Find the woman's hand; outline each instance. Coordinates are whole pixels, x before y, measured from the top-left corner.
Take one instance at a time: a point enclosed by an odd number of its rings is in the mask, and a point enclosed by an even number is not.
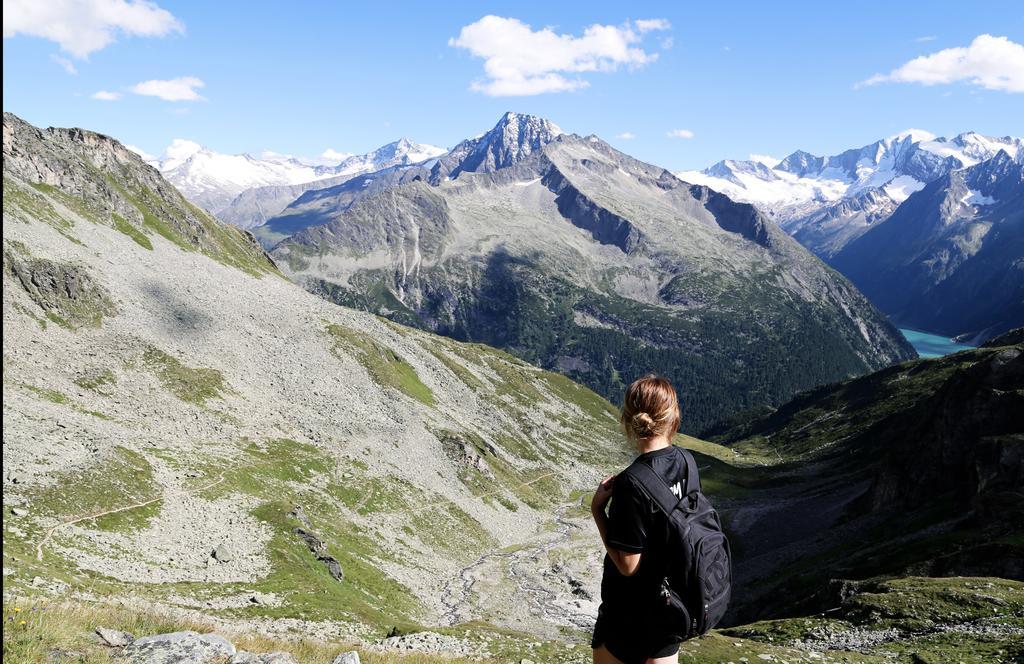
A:
[[[595,492],[591,502],[591,508],[592,512],[603,512],[606,505],[611,497],[613,484],[616,475],[611,475],[604,478],[599,484]]]

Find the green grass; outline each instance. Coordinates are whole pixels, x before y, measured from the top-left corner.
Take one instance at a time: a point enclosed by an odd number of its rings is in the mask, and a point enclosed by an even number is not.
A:
[[[99,626],[131,633],[139,637],[188,630],[204,633],[216,632],[216,623],[200,618],[187,618],[156,610],[125,606],[112,602],[91,603],[80,600],[61,600],[38,598],[5,599],[3,607],[5,626],[3,633],[3,656],[5,664],[37,664],[41,662],[60,660],[85,664],[103,664],[124,661],[116,650],[103,646],[93,630]],[[273,637],[252,630],[248,633],[227,635],[238,649],[258,653],[285,651],[291,654],[301,664],[328,664],[342,652],[357,650],[365,664],[468,664],[471,660],[430,654],[382,652],[361,649],[350,643],[299,636]]]
[[[140,246],[150,251],[154,248],[148,237],[136,227],[121,216],[112,212],[113,225],[115,229],[129,237]]]
[[[747,456],[790,461],[825,453],[835,441],[855,439],[886,418],[906,412],[935,393],[939,386],[957,370],[987,356],[992,350],[978,349],[935,359],[910,361],[872,374],[840,383],[820,387],[801,394],[774,412],[720,432],[712,438]]]
[[[159,492],[154,492],[155,483],[152,467],[143,455],[123,447],[115,447],[111,452],[97,459],[96,463],[82,469],[61,472],[54,475],[52,484],[29,491],[29,497],[33,511],[39,516],[53,517],[62,520],[81,517],[147,500],[159,496]],[[102,529],[106,526],[115,529],[130,524],[134,527],[139,527],[159,511],[149,510],[140,514],[116,518],[112,514],[107,521],[100,519],[95,526]]]
[[[142,359],[144,366],[153,372],[167,390],[183,401],[202,406],[210,399],[221,397],[228,388],[220,370],[200,367],[196,368],[187,366],[174,357],[157,348],[149,347],[144,351]]]
[[[115,385],[117,381],[116,377],[110,369],[104,368],[99,369],[91,369],[84,372],[75,378],[73,382],[79,387],[103,394],[106,388]]]
[[[63,405],[67,405],[70,401],[67,395],[57,390],[35,386],[23,383],[23,387],[32,392],[41,398],[52,403]]]
[[[327,331],[333,342],[335,352],[346,351],[354,356],[366,370],[372,380],[379,385],[393,388],[427,406],[433,406],[435,402],[433,392],[420,379],[411,365],[391,349],[378,343],[365,334],[337,324],[328,324]]]
[[[256,244],[247,240],[242,230],[218,222],[174,191],[170,200],[165,199],[125,171],[113,174],[96,170],[96,176],[104,180],[141,214],[143,227],[169,241],[184,251],[198,251],[221,263],[241,270],[253,276],[259,277],[268,273],[278,274],[276,267]],[[143,246],[141,240],[151,244],[143,234],[139,237],[131,235],[129,228],[139,231],[126,222],[118,228],[118,220],[114,219],[115,227]]]

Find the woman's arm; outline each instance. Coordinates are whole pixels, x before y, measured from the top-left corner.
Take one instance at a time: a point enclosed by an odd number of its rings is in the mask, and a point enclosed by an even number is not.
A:
[[[591,509],[593,517],[603,543],[610,558],[622,576],[634,576],[639,566],[641,553],[630,553],[608,546],[607,539],[607,516],[605,510],[606,505],[612,494],[612,486],[615,476],[609,476],[600,483],[591,502]]]

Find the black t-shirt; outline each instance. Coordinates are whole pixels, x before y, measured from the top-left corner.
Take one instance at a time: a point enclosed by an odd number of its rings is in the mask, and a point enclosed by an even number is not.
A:
[[[601,611],[630,622],[646,622],[647,615],[657,602],[661,582],[665,575],[665,564],[661,558],[667,537],[667,518],[641,488],[635,485],[630,476],[620,473],[614,480],[610,504],[608,509],[607,536],[608,546],[628,553],[642,553],[639,568],[633,576],[627,577],[620,573],[609,556],[605,556],[601,592],[602,602]],[[677,447],[671,446],[640,455],[634,462],[649,464],[680,497],[687,492],[685,457]]]

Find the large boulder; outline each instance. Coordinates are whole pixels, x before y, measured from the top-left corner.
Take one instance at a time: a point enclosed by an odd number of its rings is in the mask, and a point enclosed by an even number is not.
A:
[[[128,661],[139,664],[209,664],[221,662],[236,655],[236,650],[233,644],[223,637],[215,634],[202,634],[192,631],[183,631],[138,638],[124,649],[123,655]]]

